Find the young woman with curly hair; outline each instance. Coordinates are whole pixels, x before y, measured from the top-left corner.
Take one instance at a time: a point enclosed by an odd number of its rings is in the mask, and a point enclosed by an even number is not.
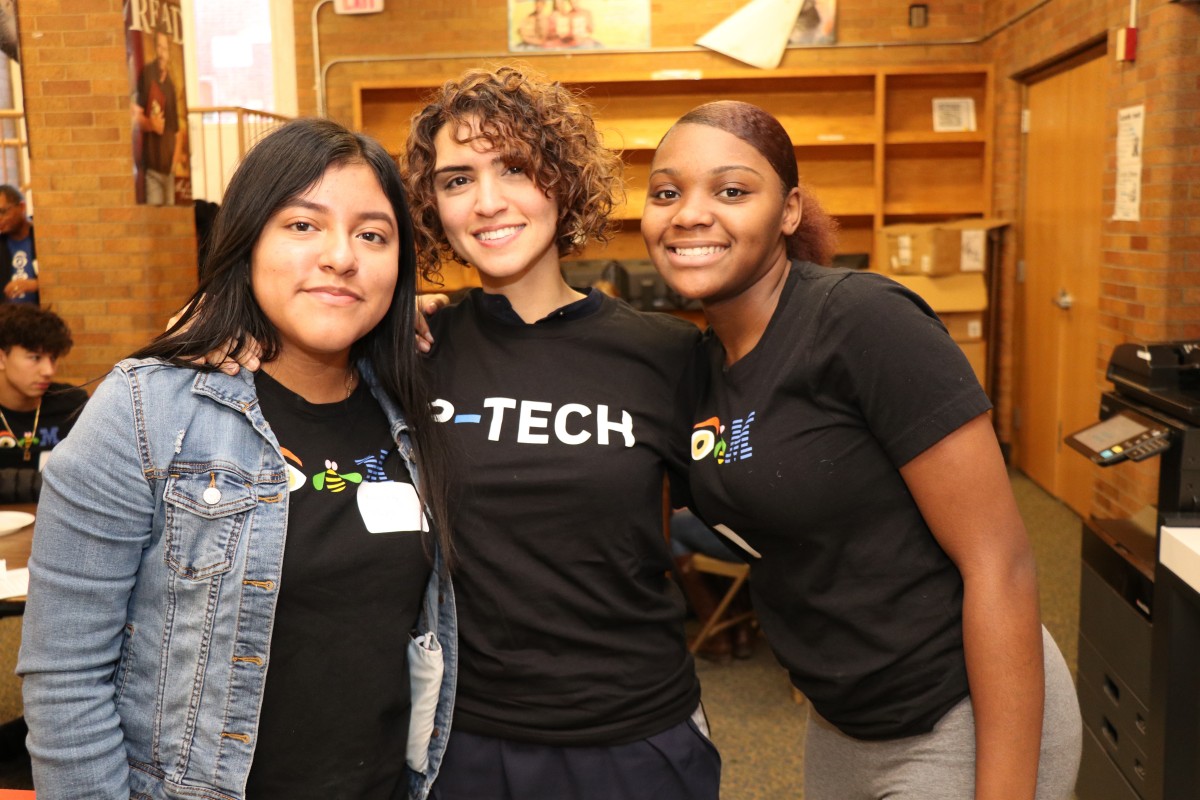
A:
[[[446,756],[432,795],[441,800],[528,798],[699,800],[718,797],[720,759],[706,735],[699,686],[682,632],[684,608],[667,575],[672,565],[662,528],[662,476],[687,468],[687,442],[678,436],[694,385],[691,367],[698,334],[694,327],[663,314],[644,314],[597,291],[573,288],[562,276],[560,258],[607,236],[620,185],[618,155],[605,148],[583,104],[563,87],[507,68],[472,72],[444,85],[426,108],[415,115],[402,167],[411,192],[419,258],[429,269],[445,255],[478,269],[482,288],[431,317],[434,344],[429,361],[436,411],[454,445],[457,487],[452,489],[460,645],[456,712]]]
[[[745,103],[721,100],[690,111],[668,131],[654,155],[641,229],[654,264],[676,292],[701,301],[712,330],[705,341],[710,380],[692,417],[690,484],[698,515],[744,542],[752,565],[750,584],[759,621],[779,660],[812,704],[806,736],[804,797],[812,800],[1064,799],[1071,796],[1080,755],[1082,725],[1070,675],[1057,647],[1038,621],[1036,567],[987,412],[991,404],[943,326],[922,299],[881,275],[818,266],[829,251],[830,225],[799,186],[794,149],[784,128],[766,111]]]

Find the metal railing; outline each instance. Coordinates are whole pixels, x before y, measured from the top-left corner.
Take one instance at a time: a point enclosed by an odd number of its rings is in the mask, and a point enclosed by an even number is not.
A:
[[[193,198],[220,203],[226,186],[242,155],[261,137],[290,118],[269,112],[237,107],[193,107],[189,109],[188,128]]]
[[[29,188],[29,162],[28,139],[24,111],[12,109],[0,109],[0,183],[16,186],[23,193],[27,193]]]

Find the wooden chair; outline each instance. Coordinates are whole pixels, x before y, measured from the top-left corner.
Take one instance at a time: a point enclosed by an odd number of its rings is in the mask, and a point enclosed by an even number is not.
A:
[[[689,652],[695,654],[707,639],[719,632],[753,618],[755,614],[752,610],[726,616],[729,607],[749,576],[750,568],[749,564],[730,562],[697,553],[692,556],[692,565],[698,573],[714,575],[731,579],[729,587],[708,619],[702,621],[702,626],[689,646]]]

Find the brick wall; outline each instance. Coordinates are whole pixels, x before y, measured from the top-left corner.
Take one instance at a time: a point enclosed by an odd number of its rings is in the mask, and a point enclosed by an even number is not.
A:
[[[330,3],[318,11],[319,44],[322,64],[340,61],[328,70],[327,115],[349,124],[353,119],[351,88],[356,81],[452,78],[470,67],[496,63],[515,58],[552,77],[564,80],[585,79],[599,72],[622,72],[640,75],[663,68],[697,68],[734,74],[753,74],[758,71],[708,51],[560,55],[540,53],[510,54],[507,49],[507,0],[475,0],[469,3],[441,4],[388,3],[384,12],[371,15],[335,15]],[[800,67],[874,66],[883,64],[975,61],[981,57],[980,46],[969,44],[927,46],[925,42],[976,40],[982,33],[983,2],[931,2],[930,25],[924,29],[907,28],[907,4],[888,0],[840,0],[838,4],[838,41],[844,44],[892,43],[904,46],[789,49],[784,65]],[[691,49],[695,40],[743,5],[747,0],[657,0],[651,4],[652,49]],[[296,56],[300,114],[315,114],[312,26],[312,2],[295,3]],[[359,63],[340,59],[372,59]]]
[[[1141,0],[1138,19],[1139,39],[1136,62],[1115,62],[1115,30],[1129,23],[1129,0],[1058,0],[1034,5],[1007,0],[988,5],[987,24],[989,28],[1012,16],[1019,6],[1036,9],[989,41],[987,58],[996,64],[995,207],[999,215],[1018,219],[1020,198],[1020,83],[1007,77],[1046,62],[1098,36],[1107,36],[1109,48],[1108,106],[1111,120],[1102,239],[1099,351],[1096,355],[1096,382],[1102,390],[1110,389],[1103,372],[1115,344],[1131,341],[1157,341],[1200,337],[1200,166],[1200,50],[1200,8],[1160,0]],[[1110,220],[1115,192],[1115,121],[1118,108],[1145,104],[1141,221],[1119,222]],[[1152,461],[1099,472],[1092,512],[1105,517],[1124,517],[1156,499],[1158,461]],[[999,405],[1002,437],[1011,431],[1013,332],[1010,325],[1003,335],[1002,382]],[[1005,261],[1002,318],[1012,319],[1016,302],[1014,247],[1009,247]]]
[[[195,287],[196,248],[192,208],[151,208],[135,204],[129,91],[122,0],[21,0],[19,5],[23,83],[30,141],[32,189],[36,206],[36,229],[42,299],[64,318],[73,331],[76,347],[60,366],[60,378],[78,383],[105,375],[114,362],[152,338]]]

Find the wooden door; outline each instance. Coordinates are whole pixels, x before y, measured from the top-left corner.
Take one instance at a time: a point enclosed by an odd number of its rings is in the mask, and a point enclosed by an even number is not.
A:
[[[1098,56],[1028,86],[1029,127],[1025,144],[1024,261],[1022,350],[1019,363],[1019,427],[1017,431],[1019,467],[1035,481],[1083,516],[1091,511],[1096,467],[1062,443],[1064,436],[1096,421],[1102,377],[1098,340],[1098,309],[1102,183],[1106,153],[1108,62]]]

